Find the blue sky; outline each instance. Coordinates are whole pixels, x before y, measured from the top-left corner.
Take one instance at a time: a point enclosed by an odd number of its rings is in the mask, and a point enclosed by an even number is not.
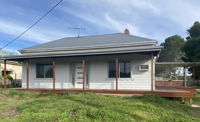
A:
[[[123,32],[125,28],[129,29],[131,34],[134,35],[145,37],[157,40],[159,41],[159,43],[163,42],[165,38],[177,34],[183,37],[187,36],[186,30],[196,21],[200,21],[200,1],[198,0],[161,0],[92,0],[64,0],[64,2],[62,3],[55,9],[44,19],[16,41],[7,47],[6,49],[11,51],[20,49],[32,46],[38,44],[43,43],[64,37],[68,37],[77,36],[77,32],[69,28],[74,27],[81,27],[86,29],[81,31],[81,36],[90,35],[94,35]],[[1,47],[9,41],[14,38],[22,32],[33,23],[60,0],[0,0],[0,45]]]

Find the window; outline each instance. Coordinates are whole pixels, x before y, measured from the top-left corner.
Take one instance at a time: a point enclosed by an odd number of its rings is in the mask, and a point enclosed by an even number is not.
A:
[[[119,68],[120,74],[120,76],[119,74],[120,78],[130,78],[131,72],[130,74],[131,69],[130,67],[131,67],[129,62],[126,62],[124,61],[119,63],[121,64],[119,65],[120,67],[119,66],[120,70]]]
[[[110,62],[109,65],[109,78],[115,78],[116,76],[116,64],[114,62]]]
[[[53,68],[52,64],[36,64],[36,78],[52,78],[53,76]]]
[[[122,61],[120,61],[119,64],[119,68],[118,73],[119,71],[118,75],[119,73],[119,78],[130,78],[131,76],[131,67],[130,62]],[[116,76],[116,63],[114,62],[109,62],[109,78],[115,78]]]

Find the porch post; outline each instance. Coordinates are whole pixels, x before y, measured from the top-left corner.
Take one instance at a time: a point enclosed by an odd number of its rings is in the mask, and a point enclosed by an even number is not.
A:
[[[155,84],[153,84],[154,78],[153,80],[154,72],[153,74],[154,70],[153,68],[154,66],[154,57],[152,53],[151,58],[151,90],[153,93],[153,87],[154,89],[153,85]]]
[[[82,74],[83,76],[82,75],[83,83],[83,90],[85,90],[85,59],[83,59],[82,62]]]
[[[195,65],[193,68],[193,79],[195,82],[195,75],[196,71],[195,70]]]
[[[119,67],[119,60],[117,56],[115,60],[116,62],[116,90],[118,90],[118,73],[119,69],[118,71]]]
[[[26,63],[26,86],[28,90],[29,88],[29,58]]]
[[[184,75],[184,87],[186,87],[186,69],[185,65],[183,69],[184,71],[183,70]]]
[[[55,61],[54,57],[52,61],[53,67],[53,90],[55,90]]]
[[[4,60],[4,88],[7,88],[7,84],[6,73],[6,60]]]

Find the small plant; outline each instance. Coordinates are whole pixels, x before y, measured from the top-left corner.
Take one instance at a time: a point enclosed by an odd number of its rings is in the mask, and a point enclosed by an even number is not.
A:
[[[6,79],[11,80],[13,80],[13,77],[9,75],[6,75]],[[4,77],[0,76],[0,80],[3,80],[3,78]]]
[[[10,80],[11,82],[13,79],[13,77],[9,75],[6,75],[6,79]]]

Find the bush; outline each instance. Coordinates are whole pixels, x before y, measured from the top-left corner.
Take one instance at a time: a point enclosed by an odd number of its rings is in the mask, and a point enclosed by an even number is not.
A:
[[[9,75],[6,75],[6,79],[11,80],[12,82],[13,78],[13,77]],[[4,77],[0,76],[0,80],[3,80],[3,78]]]
[[[11,81],[13,80],[13,77],[9,75],[6,75],[6,78]]]

